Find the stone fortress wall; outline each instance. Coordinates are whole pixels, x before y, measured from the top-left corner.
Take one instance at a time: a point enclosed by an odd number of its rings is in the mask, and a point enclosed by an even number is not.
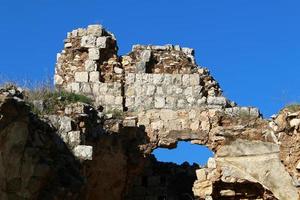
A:
[[[291,140],[282,137],[281,133],[268,125],[257,108],[249,107],[240,107],[222,95],[222,90],[206,68],[197,65],[194,56],[194,50],[189,48],[183,48],[177,45],[154,46],[150,45],[135,45],[127,55],[117,56],[118,47],[114,35],[99,25],[92,25],[85,29],[78,29],[68,34],[64,49],[58,56],[55,73],[55,84],[57,88],[90,96],[95,102],[96,110],[108,113],[117,111],[123,114],[123,122],[116,127],[132,128],[145,131],[148,142],[139,145],[140,150],[147,153],[158,147],[175,148],[178,141],[190,141],[196,144],[206,145],[216,153],[215,157],[210,160],[207,167],[197,171],[197,180],[194,184],[193,192],[198,199],[232,199],[236,198],[245,199],[275,199],[298,200],[297,190],[291,176],[299,176],[298,171],[293,168],[297,161],[295,156],[285,162],[285,167],[282,163],[287,156],[285,151],[279,152],[280,138],[283,142]],[[136,194],[136,190],[144,194],[150,194],[153,188],[139,187],[143,185],[135,183],[133,189],[129,191],[128,195],[137,199],[143,199],[142,195]],[[165,198],[166,193],[158,190],[147,199]],[[146,177],[159,177],[163,174],[145,173]],[[277,171],[283,172],[278,177]],[[251,188],[244,191],[244,187]],[[259,143],[251,141],[259,140]],[[272,163],[265,166],[264,163]],[[259,170],[254,166],[260,166]]]

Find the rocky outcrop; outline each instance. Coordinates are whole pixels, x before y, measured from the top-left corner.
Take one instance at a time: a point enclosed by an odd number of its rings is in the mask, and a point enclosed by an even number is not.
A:
[[[299,199],[300,175],[299,146],[300,108],[295,106],[284,109],[270,120],[263,119],[258,109],[251,107],[241,107],[225,97],[219,85],[210,74],[208,69],[197,65],[194,56],[194,50],[176,45],[155,46],[151,45],[135,45],[130,53],[121,57],[117,53],[118,48],[114,35],[99,25],[92,25],[85,29],[78,29],[69,33],[64,43],[64,50],[58,55],[54,79],[57,90],[61,90],[86,95],[94,101],[91,105],[78,102],[67,105],[58,112],[50,115],[37,116],[31,112],[29,107],[23,99],[24,93],[13,87],[0,90],[0,150],[1,154],[0,171],[1,199],[84,199],[88,200],[155,199],[159,200],[168,199],[174,200],[191,199],[264,199],[295,200]],[[189,141],[195,144],[205,145],[215,152],[214,158],[210,158],[205,168],[197,165],[162,163],[156,161],[151,154],[153,150],[159,147],[166,148],[175,148],[178,141]]]

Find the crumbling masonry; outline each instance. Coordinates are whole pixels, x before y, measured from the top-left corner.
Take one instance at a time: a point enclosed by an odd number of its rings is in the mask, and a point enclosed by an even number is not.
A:
[[[55,114],[38,117],[30,112],[29,108],[22,99],[22,92],[15,88],[1,89],[0,94],[0,159],[0,199],[27,199],[142,200],[183,200],[198,199],[202,200],[259,199],[299,200],[300,188],[300,110],[286,108],[269,120],[263,119],[258,109],[251,107],[240,107],[222,95],[222,90],[206,68],[197,65],[194,56],[194,50],[176,45],[155,46],[145,45],[135,45],[130,53],[121,57],[117,53],[118,48],[115,36],[99,25],[91,25],[86,29],[78,29],[69,33],[64,43],[64,50],[58,54],[55,72],[55,85],[57,89],[86,95],[93,99],[93,106],[82,103],[70,104]],[[178,141],[185,141],[209,147],[215,154],[203,168],[197,165],[165,163],[158,162],[150,153],[156,148],[175,148]]]

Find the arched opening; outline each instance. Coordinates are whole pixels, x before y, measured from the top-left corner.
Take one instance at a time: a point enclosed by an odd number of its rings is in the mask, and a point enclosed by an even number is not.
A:
[[[173,149],[162,148],[158,148],[153,151],[151,156],[148,157],[145,162],[143,172],[135,177],[133,179],[132,185],[127,194],[125,200],[135,199],[171,200],[191,200],[195,198],[192,189],[193,185],[197,178],[196,171],[207,163],[209,157],[213,157],[213,152],[203,145],[192,144],[189,142],[184,142],[182,141],[177,143],[177,147]]]
[[[188,162],[191,166],[194,162],[195,163],[201,166],[207,165],[206,164],[209,158],[214,156],[214,153],[207,147],[203,145],[193,144],[189,142],[187,142],[181,141],[177,143],[177,147],[174,149],[158,148],[154,150],[152,154],[156,157],[157,161],[164,162],[170,162],[175,163],[179,165],[183,164],[184,162]]]

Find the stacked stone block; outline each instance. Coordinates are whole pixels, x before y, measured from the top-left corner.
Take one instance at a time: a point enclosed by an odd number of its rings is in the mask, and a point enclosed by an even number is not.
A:
[[[102,106],[107,110],[114,110],[112,109],[124,110],[122,105],[123,101],[121,86],[121,83],[123,79],[123,71],[117,55],[117,49],[118,49],[114,35],[105,30],[101,25],[91,25],[86,29],[77,29],[69,33],[65,41],[64,49],[57,57],[57,61],[54,80],[55,84],[58,89],[86,95],[94,100],[97,106]]]
[[[151,45],[134,45],[131,52],[127,55],[122,57],[122,64],[127,74],[128,73],[169,73],[173,74],[180,73],[192,73],[197,70],[197,67],[194,56],[194,50],[190,48],[183,47],[183,48],[178,45],[153,46]]]
[[[174,109],[187,108],[207,105],[218,107],[227,107],[227,101],[225,97],[219,96],[208,96],[208,92],[206,89],[203,75],[197,73],[191,74],[150,74],[144,73],[138,74],[130,73],[125,76],[125,105],[129,111],[145,110],[150,109]]]

